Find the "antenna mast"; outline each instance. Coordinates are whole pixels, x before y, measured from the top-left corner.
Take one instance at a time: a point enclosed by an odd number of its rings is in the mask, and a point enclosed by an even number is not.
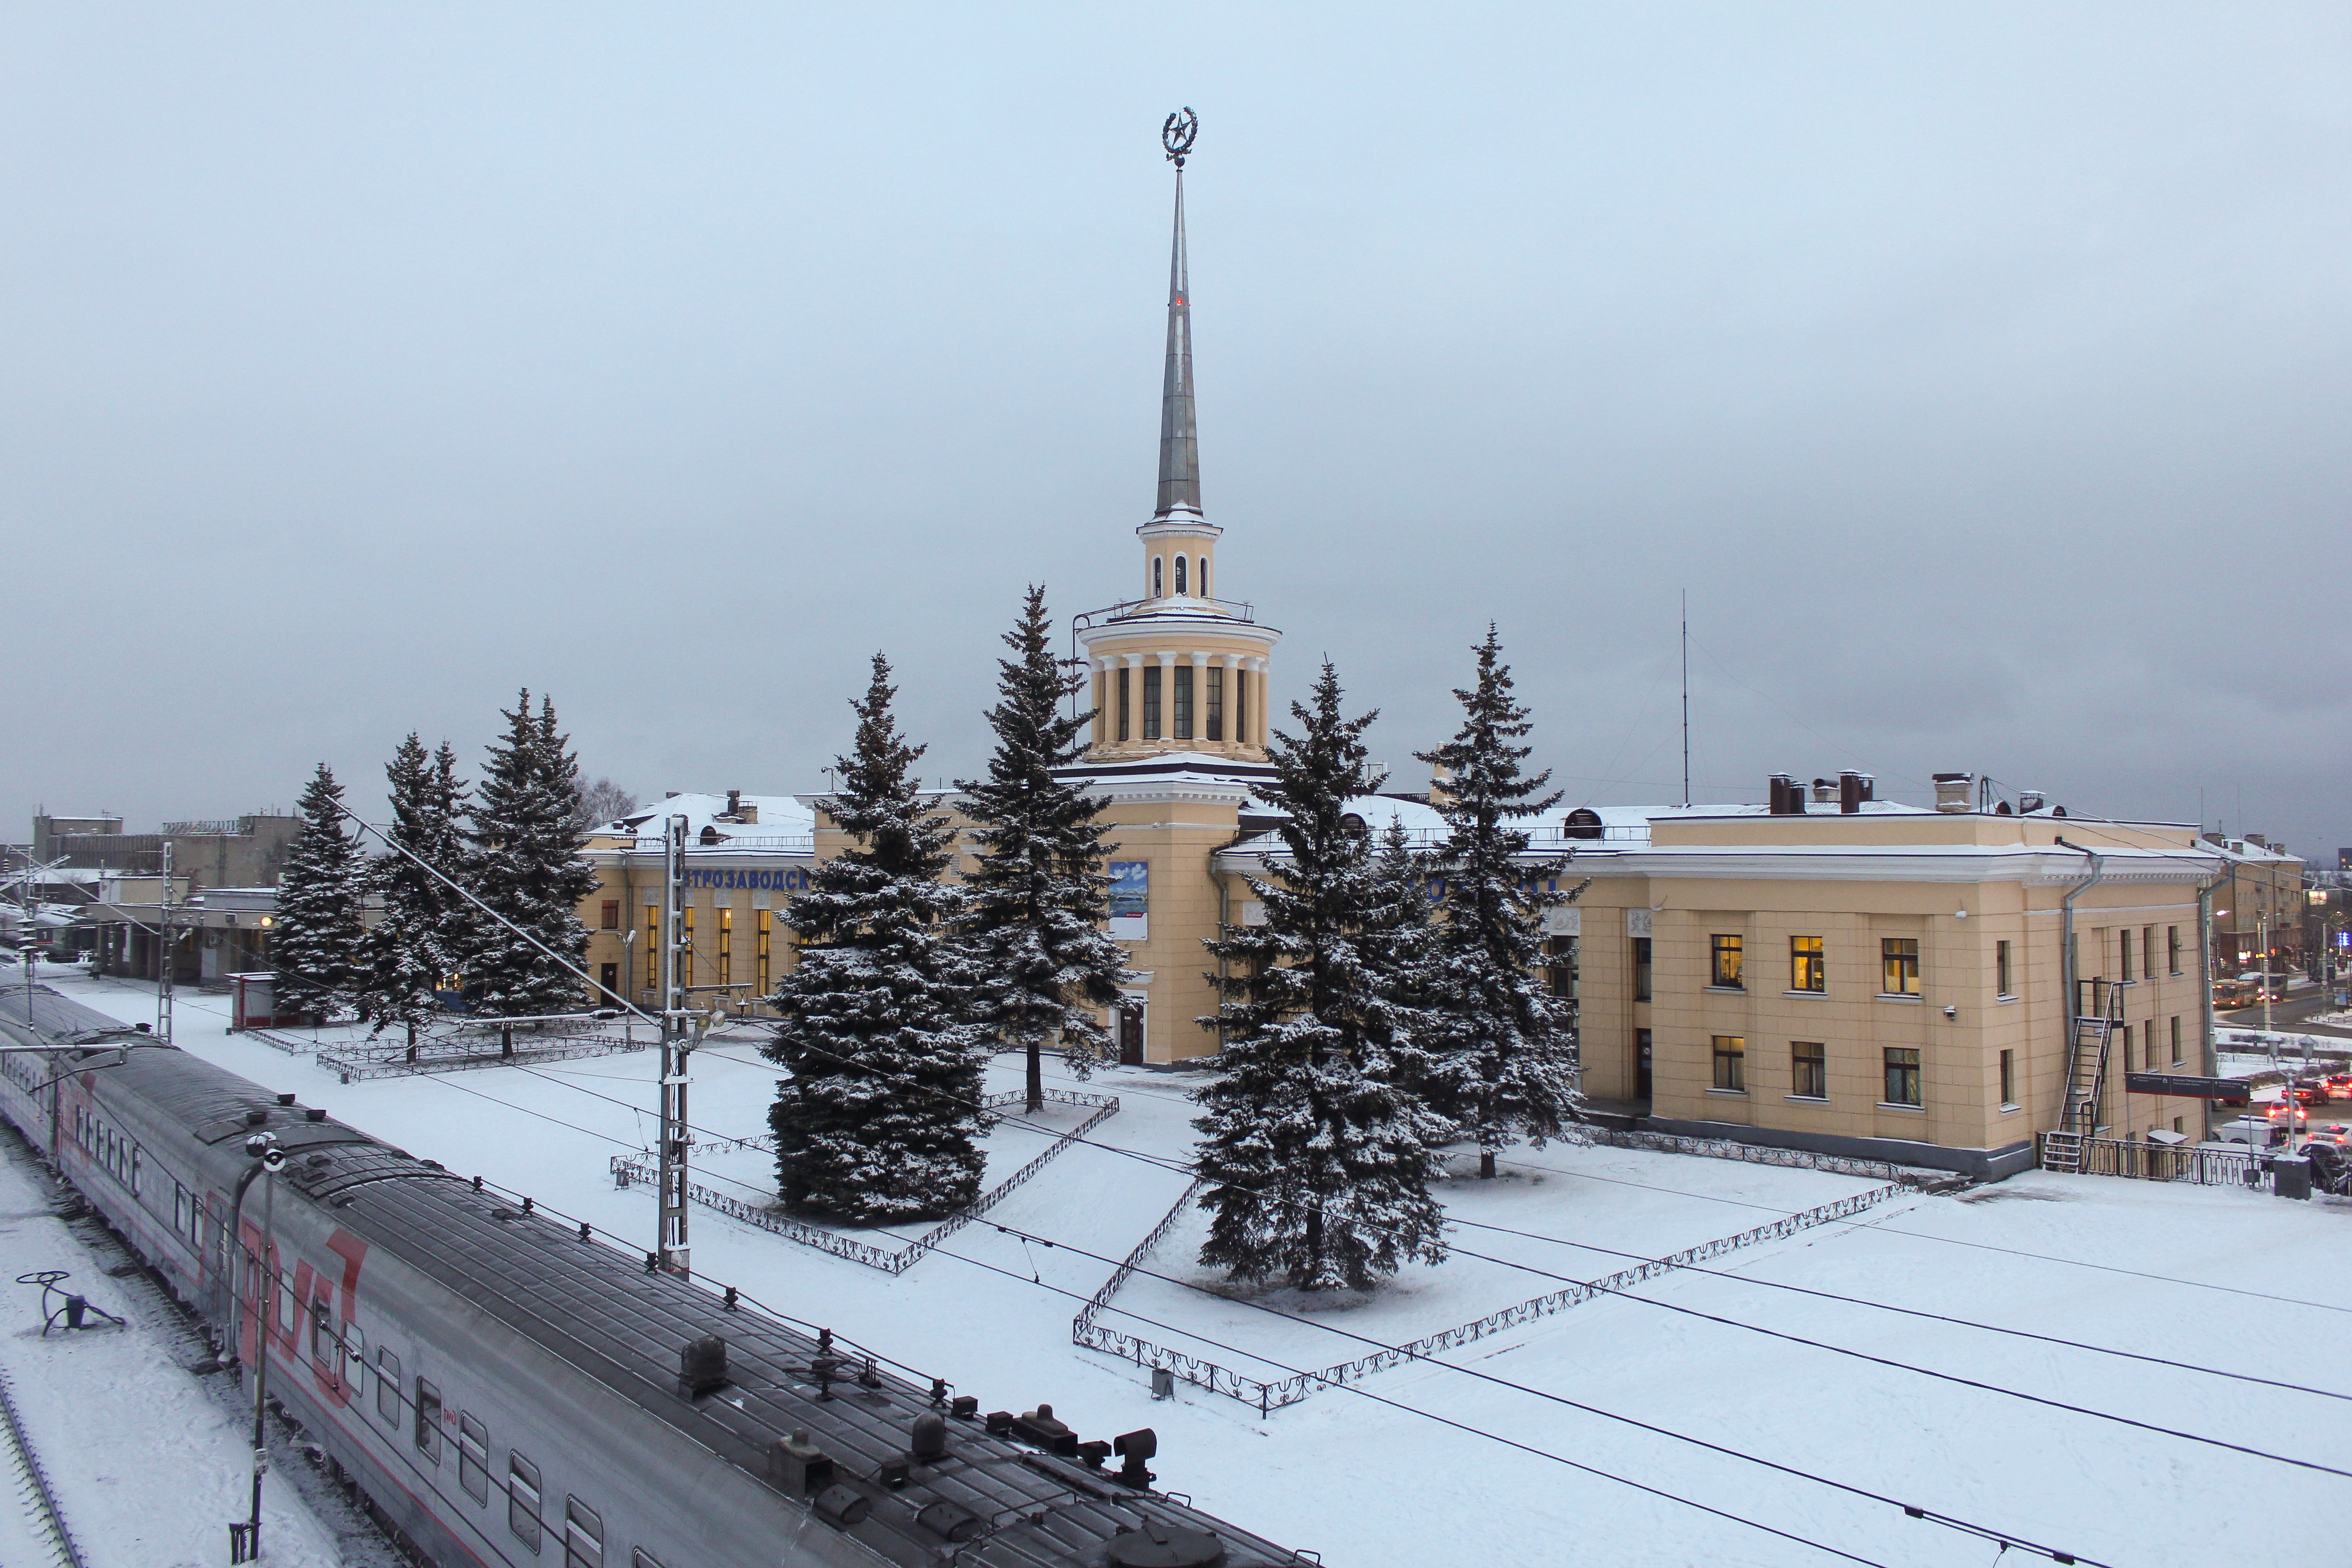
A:
[[[683,865],[688,820],[683,815],[670,815],[663,823],[663,884],[659,973],[660,998],[660,1116],[657,1185],[657,1248],[654,1261],[665,1271],[684,1275],[690,1272],[688,1236],[687,1089],[690,1079],[686,1069],[694,1042],[687,1037],[685,995],[691,975],[680,971],[691,959],[681,940]]]
[[[1691,804],[1688,653],[1687,589],[1681,592],[1681,649],[1683,773],[1683,805],[1688,807]]]

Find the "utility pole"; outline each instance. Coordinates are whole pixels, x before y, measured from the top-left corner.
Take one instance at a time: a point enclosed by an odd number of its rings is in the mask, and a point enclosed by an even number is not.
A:
[[[1687,589],[1681,594],[1681,684],[1683,771],[1683,805],[1687,808],[1691,804],[1689,715]]]
[[[688,819],[681,814],[665,819],[660,982],[660,1118],[657,1194],[658,1226],[656,1261],[663,1270],[682,1275],[689,1273],[688,1179],[688,1059],[693,1047],[686,1037],[685,988],[691,977],[680,973],[681,963],[691,962],[681,942],[684,855]]]
[[[160,949],[157,1036],[164,1044],[172,1044],[173,1016],[173,973],[175,957],[171,920],[173,901],[172,843],[166,838],[161,848],[162,889],[159,900]]]

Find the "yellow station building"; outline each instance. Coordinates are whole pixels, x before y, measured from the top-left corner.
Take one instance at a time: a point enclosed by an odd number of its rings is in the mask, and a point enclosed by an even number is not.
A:
[[[1872,780],[1849,773],[1833,781],[1769,780],[1769,804],[1581,809],[1533,826],[1529,861],[1565,858],[1575,902],[1551,915],[1549,982],[1577,1002],[1586,1094],[1658,1128],[2002,1176],[2032,1163],[2035,1133],[2063,1128],[2167,1142],[2204,1136],[2205,1101],[2128,1089],[2127,1073],[2210,1076],[2207,895],[2224,864],[2190,826],[2088,818],[2036,804],[1980,801],[1968,774],[1938,775],[1933,805],[1877,800]],[[1199,487],[1181,167],[1172,252],[1157,508],[1139,528],[1134,596],[1075,618],[1097,715],[1082,776],[1113,826],[1111,932],[1129,954],[1129,984],[1109,1023],[1125,1063],[1173,1068],[1216,1050],[1210,938],[1259,918],[1249,879],[1279,876],[1282,848],[1264,791],[1278,632],[1229,590]],[[660,817],[687,816],[692,984],[722,987],[749,1013],[793,958],[781,912],[814,863],[845,847],[822,795],[758,796],[677,795],[603,831],[589,849],[604,884],[587,901],[592,967],[608,989],[642,998],[653,984],[649,921],[660,903]],[[1425,793],[1356,802],[1370,831],[1396,817],[1424,844],[1444,832]],[[2087,1056],[2076,1018],[2116,999],[2116,1027]]]

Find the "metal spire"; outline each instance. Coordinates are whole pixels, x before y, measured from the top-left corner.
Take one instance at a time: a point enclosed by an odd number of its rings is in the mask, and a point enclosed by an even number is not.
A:
[[[1197,133],[1197,117],[1189,107],[1166,120],[1161,135],[1168,157],[1177,167],[1162,420],[1156,518],[1164,519],[1180,507],[1199,514],[1201,503],[1190,329],[1182,180],[1182,169]]]

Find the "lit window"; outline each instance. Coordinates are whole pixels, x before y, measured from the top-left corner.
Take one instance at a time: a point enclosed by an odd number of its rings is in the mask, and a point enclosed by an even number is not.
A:
[[[1886,1102],[1893,1105],[1916,1106],[1921,1104],[1921,1054],[1918,1048],[1888,1047],[1884,1050]]]
[[[1742,984],[1743,938],[1737,934],[1714,934],[1712,938],[1712,974],[1710,984],[1720,987],[1740,987]]]
[[[1791,970],[1790,988],[1796,992],[1825,993],[1825,965],[1822,937],[1790,937]]]
[[[1793,1042],[1791,1047],[1792,1072],[1791,1094],[1799,1098],[1827,1099],[1824,1044],[1812,1042]]]
[[[1713,1088],[1721,1090],[1744,1092],[1744,1037],[1713,1037]]]
[[[1883,970],[1883,993],[1891,995],[1919,995],[1919,954],[1917,939],[1882,939]]]
[[[602,900],[601,918],[601,929],[608,931],[617,931],[620,927],[621,902],[617,900]]]

